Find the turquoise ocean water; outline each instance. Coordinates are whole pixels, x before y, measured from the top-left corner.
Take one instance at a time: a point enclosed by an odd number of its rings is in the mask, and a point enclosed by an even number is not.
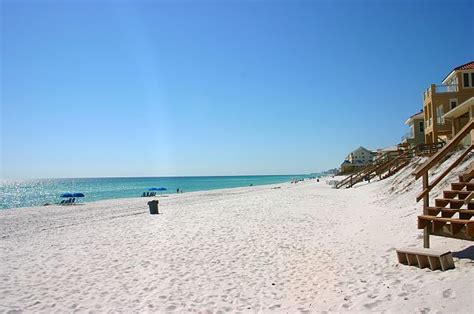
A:
[[[305,178],[309,175],[269,175],[267,176],[234,176],[190,177],[159,177],[125,178],[87,178],[65,179],[47,179],[12,181],[0,181],[0,209],[43,205],[47,203],[59,203],[60,199],[60,194],[68,192],[80,192],[86,195],[80,201],[85,202],[110,199],[138,197],[150,187],[164,187],[168,189],[162,194],[175,193],[178,187],[186,192],[228,188],[289,182],[293,178]]]

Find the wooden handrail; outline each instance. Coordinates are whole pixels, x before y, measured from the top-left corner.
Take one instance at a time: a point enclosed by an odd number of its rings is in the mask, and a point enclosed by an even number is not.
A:
[[[415,147],[414,147],[407,150],[395,158],[389,161],[385,164],[382,166],[387,167],[387,166],[391,167],[396,161],[398,161],[403,158],[406,158],[410,153],[414,153],[415,151]]]
[[[349,182],[351,177],[353,176],[351,175],[350,175],[335,185],[336,188],[339,188],[343,186]]]
[[[470,203],[470,202],[474,197],[474,191],[470,193],[464,200],[464,204],[466,204]]]
[[[417,155],[419,151],[424,150],[436,151],[445,144],[443,142],[436,143],[428,144],[421,143],[413,147],[407,149],[394,151],[388,151],[383,153],[377,157],[371,162],[362,168],[351,174],[335,185],[336,189],[342,187],[348,184],[352,185],[360,181],[362,178],[371,173],[380,171],[385,172],[388,166],[390,170],[390,167],[397,162],[404,159],[411,154]],[[400,155],[393,157],[394,153],[398,153]]]
[[[375,159],[364,167],[356,172],[350,175],[334,186],[338,188],[342,187],[348,184],[353,185],[361,181],[365,177],[370,174],[378,171],[382,168],[386,167],[388,164],[393,165],[395,162],[400,160],[405,157],[410,153],[415,152],[415,148],[411,148],[406,150],[389,151],[385,152],[380,155]],[[397,157],[393,157],[394,153],[399,154]]]
[[[335,186],[337,188],[341,187],[345,185],[350,182],[352,178],[358,175],[367,169],[367,167],[371,166],[373,162],[372,162],[368,164],[361,169],[360,169],[354,173],[353,173],[349,175]]]
[[[352,174],[350,175],[335,185],[336,188],[338,188],[346,184],[350,181],[350,179],[352,176]]]
[[[386,162],[377,166],[374,170],[372,171],[378,173],[376,172],[383,168],[382,172],[379,173],[379,175],[382,175],[385,171],[387,169],[383,169],[387,167],[390,171],[392,165],[397,161],[405,157],[410,153],[414,151],[414,148],[411,148],[407,150],[393,159],[390,160],[390,159]]]
[[[474,147],[474,145],[470,145],[463,153],[463,154],[459,156],[453,164],[449,167],[424,189],[417,197],[416,201],[419,202],[426,195],[450,172],[463,161],[465,157],[469,154]]]
[[[353,178],[359,176],[366,171],[372,166],[377,166],[376,164],[383,158],[388,156],[388,155],[393,152],[388,151],[390,152],[386,152],[381,155],[377,157],[371,162],[361,169],[360,169],[354,173],[351,174],[347,177],[337,184],[334,186],[337,188],[341,187],[352,181]]]
[[[474,128],[474,121],[472,118],[458,133],[456,136],[441,149],[423,164],[418,167],[414,172],[415,178],[417,179],[424,175],[430,169],[457,146],[460,141]]]

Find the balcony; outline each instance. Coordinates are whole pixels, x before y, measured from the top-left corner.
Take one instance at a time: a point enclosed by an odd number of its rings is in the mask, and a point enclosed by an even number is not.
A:
[[[457,84],[453,85],[436,85],[432,84],[423,94],[423,98],[424,100],[432,96],[433,94],[437,93],[441,93],[458,92],[459,90],[459,88]]]

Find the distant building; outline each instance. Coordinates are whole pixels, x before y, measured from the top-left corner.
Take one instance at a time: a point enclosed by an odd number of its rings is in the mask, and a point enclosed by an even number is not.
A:
[[[409,127],[410,131],[402,138],[402,144],[406,143],[411,146],[414,146],[421,143],[424,143],[425,138],[424,129],[424,116],[423,111],[421,111],[409,117],[404,123]]]
[[[365,166],[369,163],[372,162],[376,153],[365,148],[361,146],[347,155],[344,162],[340,165],[341,170],[341,174],[344,174],[352,172]]]
[[[441,141],[446,141],[452,137],[453,133],[452,124],[452,120],[447,120],[445,114],[474,96],[474,60],[455,68],[450,72],[442,82],[443,85],[439,85],[431,84],[429,88],[423,93],[423,107],[425,126],[424,130],[425,136],[425,143],[435,143]]]

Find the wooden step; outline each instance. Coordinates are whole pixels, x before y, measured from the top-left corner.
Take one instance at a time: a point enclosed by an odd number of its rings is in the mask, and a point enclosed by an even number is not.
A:
[[[435,207],[446,207],[449,203],[450,208],[453,209],[459,209],[464,205],[464,201],[465,200],[461,199],[443,198],[441,199],[435,199]],[[469,203],[468,201],[467,208],[470,209],[474,209],[474,201],[470,201]]]
[[[399,263],[412,266],[417,266],[422,269],[428,267],[432,270],[440,269],[444,271],[450,269],[456,268],[455,267],[451,252],[441,252],[430,249],[422,248],[401,248],[396,250],[397,255]]]
[[[474,183],[472,182],[454,182],[456,183],[451,183],[451,190],[454,190],[459,191],[464,189],[468,191],[474,191]]]
[[[471,182],[473,178],[474,178],[472,173],[469,173],[467,174],[460,175],[458,176],[459,182],[463,183],[470,182]]]
[[[456,197],[457,195],[458,199],[463,199],[463,200],[471,193],[468,191],[460,191],[446,190],[444,191],[443,192],[443,198],[452,199]]]
[[[468,220],[472,218],[474,215],[474,210],[464,209],[450,209],[439,207],[428,207],[427,209],[428,215],[432,216],[436,216],[440,214],[441,212],[441,217],[446,218],[451,218],[456,214],[458,214],[459,218],[460,219],[464,219]]]
[[[461,219],[451,218],[446,218],[427,215],[418,216],[418,229],[422,229],[426,227],[431,222],[433,232],[439,230],[445,225],[449,227],[449,231],[451,235],[455,235],[459,233],[465,226],[466,235],[470,237],[474,237],[474,220]]]

